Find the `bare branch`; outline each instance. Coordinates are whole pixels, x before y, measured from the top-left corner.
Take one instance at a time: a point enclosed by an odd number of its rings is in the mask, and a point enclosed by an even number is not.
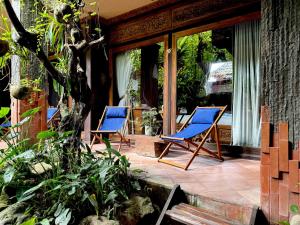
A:
[[[89,48],[95,47],[94,46],[99,44],[103,42],[104,40],[104,36],[103,36],[98,39],[90,42],[89,44]]]

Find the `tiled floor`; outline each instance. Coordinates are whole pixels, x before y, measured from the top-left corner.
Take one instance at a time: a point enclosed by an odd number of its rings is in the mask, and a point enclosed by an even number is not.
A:
[[[131,164],[131,169],[140,169],[144,171],[141,175],[144,179],[171,187],[175,184],[180,184],[182,189],[189,193],[212,198],[225,202],[234,203],[244,205],[260,205],[260,162],[258,161],[243,159],[226,158],[224,162],[219,162],[211,158],[197,156],[187,171],[161,163],[157,163],[157,158],[147,156],[142,152],[135,151],[135,148],[130,148],[126,147],[121,152],[127,156]],[[168,158],[181,162],[185,162],[189,159],[190,153],[180,152],[175,152],[171,151],[168,155]],[[99,144],[95,144],[92,150],[100,150],[104,148],[104,146]],[[0,148],[5,148],[4,144],[0,142]]]
[[[226,202],[247,205],[260,205],[260,162],[252,160],[242,159],[226,158],[224,162],[219,162],[210,158],[197,156],[187,171],[161,163],[158,163],[156,158],[147,156],[141,152],[137,152],[132,148],[123,148],[122,153],[127,155],[131,164],[131,168],[143,170],[142,176],[147,180],[172,187],[175,184],[180,184],[183,190],[192,194],[195,194],[220,200]],[[181,162],[185,162],[189,159],[190,153],[186,153],[182,152],[170,152],[167,158]],[[94,145],[93,150],[99,150],[103,149],[103,145]]]

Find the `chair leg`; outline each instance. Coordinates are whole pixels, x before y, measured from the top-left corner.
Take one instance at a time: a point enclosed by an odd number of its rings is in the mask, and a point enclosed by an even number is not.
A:
[[[168,152],[170,147],[171,147],[172,143],[169,143],[162,153],[161,154],[158,159],[158,161],[164,157]]]
[[[96,138],[94,134],[93,137],[90,148],[91,148],[91,151],[94,144]]]
[[[220,144],[218,130],[216,125],[215,128],[216,141],[218,154],[219,159],[224,159],[222,158],[221,145]]]
[[[123,137],[121,135],[120,142],[118,148],[119,153],[120,152],[121,146],[123,142]]]
[[[184,169],[187,170],[190,165],[194,159],[198,154],[201,148],[205,141],[205,139],[203,139],[200,143],[197,148],[194,152],[192,157],[186,165]]]

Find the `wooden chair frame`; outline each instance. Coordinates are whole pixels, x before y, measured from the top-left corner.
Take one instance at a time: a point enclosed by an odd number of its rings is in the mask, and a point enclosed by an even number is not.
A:
[[[49,120],[47,120],[47,127],[49,128],[50,127],[54,127],[55,126],[54,122],[57,121],[59,121],[59,118],[56,117],[58,116],[60,112],[58,108],[57,109],[57,110]]]
[[[217,125],[218,122],[224,113],[227,107],[228,106],[213,106],[211,107],[196,107],[189,118],[180,129],[178,132],[182,131],[188,124],[193,117],[197,109],[201,109],[218,108],[221,110],[218,115],[214,122],[207,131],[206,131],[201,134],[200,134],[202,138],[201,143],[197,144],[190,140],[192,139],[178,138],[165,136],[161,136],[165,141],[169,142],[169,143],[164,150],[160,156],[159,155],[158,161],[166,164],[187,170],[190,165],[196,156],[199,155],[199,151],[201,150],[205,152],[210,156],[219,160],[224,161],[221,151],[221,146],[219,141],[219,137]],[[167,155],[170,149],[170,148],[173,144],[181,147],[193,153],[192,157],[186,165],[185,165],[168,160],[162,159],[165,155]],[[217,149],[217,153],[213,152],[210,150],[204,147],[203,146],[206,140],[211,133],[213,129],[215,130]],[[196,150],[191,150],[190,145],[196,147]],[[178,142],[178,141],[182,141],[186,143],[188,145],[186,146],[183,144]],[[205,133],[204,135],[202,134]]]
[[[100,142],[101,144],[103,141],[102,135],[103,133],[110,134],[115,134],[119,135],[120,139],[120,143],[118,147],[118,151],[120,151],[122,143],[126,143],[129,147],[130,145],[130,140],[125,138],[125,135],[126,127],[129,128],[128,125],[129,127],[128,121],[129,123],[129,119],[131,108],[128,106],[109,106],[109,107],[120,108],[127,108],[127,114],[126,118],[124,122],[124,125],[120,131],[108,131],[110,130],[105,131],[101,131],[99,130],[102,123],[106,114],[108,108],[108,106],[106,106],[102,115],[99,121],[99,123],[97,127],[97,130],[92,130],[90,131],[93,136],[93,137],[90,148],[92,149],[92,148],[97,138]]]

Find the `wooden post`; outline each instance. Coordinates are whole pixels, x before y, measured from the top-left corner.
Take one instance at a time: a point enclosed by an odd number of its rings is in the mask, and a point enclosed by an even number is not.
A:
[[[109,51],[109,60],[108,58],[109,64],[109,79],[110,83],[109,92],[109,105],[111,106],[113,105],[113,101],[114,97],[113,94],[114,78],[114,62],[113,53],[111,49]]]
[[[176,118],[177,112],[176,114],[177,108],[177,39],[175,34],[171,34],[173,35],[168,39],[171,40],[172,51],[171,52],[171,85],[170,97],[171,105],[171,133],[175,133],[176,131]]]
[[[169,47],[169,36],[165,34],[164,39],[164,79],[163,98],[163,107],[164,105],[163,112],[163,134],[168,136],[171,132],[171,105],[170,93],[171,81],[171,50]]]
[[[91,68],[92,65],[90,64],[92,63],[91,56],[91,50],[89,49],[86,54],[86,71],[87,81],[90,88],[92,89],[91,84],[92,69]],[[88,143],[90,143],[91,139],[90,131],[91,129],[91,112],[90,112],[87,117],[84,124],[84,140]]]

